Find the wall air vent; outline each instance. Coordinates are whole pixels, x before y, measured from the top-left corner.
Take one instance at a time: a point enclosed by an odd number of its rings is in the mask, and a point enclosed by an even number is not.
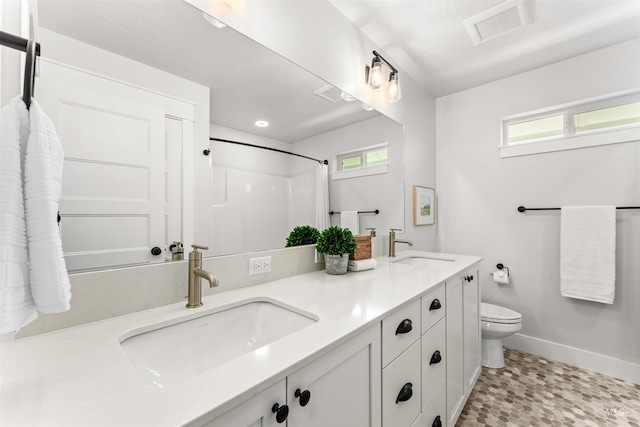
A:
[[[511,30],[533,23],[535,19],[533,9],[533,0],[509,0],[463,21],[463,23],[471,39],[476,46],[487,40],[506,33]]]
[[[330,84],[328,84],[314,91],[313,94],[318,96],[330,102],[334,103],[343,99],[341,96],[342,91]]]

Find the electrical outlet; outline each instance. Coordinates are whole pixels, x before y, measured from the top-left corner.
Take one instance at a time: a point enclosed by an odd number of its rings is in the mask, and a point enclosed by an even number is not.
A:
[[[254,258],[249,259],[249,275],[253,275],[266,273],[271,272],[271,255],[266,257]]]

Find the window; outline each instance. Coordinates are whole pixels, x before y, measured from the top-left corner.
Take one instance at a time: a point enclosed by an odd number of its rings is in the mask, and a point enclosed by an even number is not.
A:
[[[620,94],[588,100],[543,110],[502,118],[502,133],[501,156],[506,157],[624,142],[634,141],[640,139],[640,92],[636,91],[630,93]]]
[[[357,176],[363,176],[382,173],[386,173],[389,162],[389,154],[388,143],[366,147],[337,154],[337,171],[334,172],[333,179],[351,178]]]

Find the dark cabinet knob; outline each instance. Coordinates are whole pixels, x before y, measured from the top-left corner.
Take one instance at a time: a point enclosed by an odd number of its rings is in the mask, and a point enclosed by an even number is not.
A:
[[[469,276],[465,276],[464,279],[466,281],[470,282],[474,280],[474,279],[473,275]]]
[[[289,411],[289,407],[286,404],[281,406],[277,403],[275,403],[272,407],[272,412],[276,414],[276,419],[277,423],[283,423],[287,419]]]
[[[297,389],[294,394],[295,398],[299,398],[299,402],[301,406],[306,406],[309,402],[311,394],[309,390],[307,390],[301,391],[301,389]]]
[[[441,417],[438,414],[434,420],[433,424],[432,422],[432,427],[442,427]]]
[[[431,357],[429,365],[437,364],[441,362],[442,358],[439,350],[436,350]]]
[[[161,248],[157,247],[155,247],[151,249],[151,254],[155,256],[157,256],[161,254],[162,252]]]
[[[412,383],[406,383],[402,388],[398,395],[396,400],[396,404],[409,400],[412,396],[413,392],[412,391]]]
[[[439,300],[440,299],[434,299],[431,303],[429,310],[429,311],[436,310],[440,309],[442,306]]]
[[[404,319],[398,326],[395,333],[396,335],[400,334],[404,334],[410,332],[412,329],[412,321],[409,319]]]

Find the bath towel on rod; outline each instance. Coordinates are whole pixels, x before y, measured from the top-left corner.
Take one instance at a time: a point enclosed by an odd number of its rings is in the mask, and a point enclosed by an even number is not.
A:
[[[562,296],[610,304],[614,302],[615,290],[615,258],[616,232],[615,228],[616,212],[615,206],[570,206],[561,208],[561,292]]]

